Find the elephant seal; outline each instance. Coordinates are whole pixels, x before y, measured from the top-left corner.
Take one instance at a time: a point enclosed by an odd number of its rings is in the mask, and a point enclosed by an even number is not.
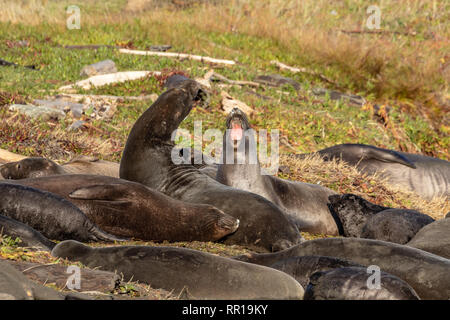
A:
[[[377,172],[382,176],[388,179],[392,185],[403,187],[415,192],[426,199],[431,199],[436,196],[450,196],[450,162],[441,159],[415,154],[407,153],[379,148],[374,146],[361,144],[341,144],[315,152],[325,160],[339,159],[357,167],[362,172],[369,174],[373,174]],[[297,155],[302,157],[305,155]]]
[[[52,251],[53,256],[81,262],[91,268],[98,267],[102,269],[123,274],[125,282],[131,279],[149,284],[154,288],[161,288],[178,294],[185,289],[196,299],[302,299],[304,290],[299,283],[285,273],[269,268],[246,263],[190,249],[171,247],[127,246],[92,248],[75,241],[69,241],[60,242]]]
[[[358,196],[351,194],[345,194],[343,195],[333,195],[329,197],[330,205],[330,209],[337,218],[343,235],[347,237],[356,237],[388,241],[401,244],[405,244],[424,226],[435,221],[430,216],[423,214],[415,210],[403,209],[398,209],[380,206],[372,203]]]
[[[310,281],[305,291],[304,300],[419,300],[417,293],[404,281],[393,275],[383,272],[380,273],[379,285],[372,284],[370,280],[371,275],[367,268],[355,267],[345,267],[316,273],[311,276]]]
[[[5,235],[10,237],[14,239],[19,237],[20,241],[19,246],[24,247],[31,247],[41,249],[39,250],[51,251],[56,244],[44,237],[41,233],[22,223],[13,219],[7,217],[0,214],[0,235]]]
[[[216,241],[236,231],[240,222],[235,218],[210,205],[188,203],[173,199],[164,194],[138,183],[116,178],[96,175],[58,175],[46,177],[13,181],[15,183],[32,187],[59,195],[72,203],[83,211],[89,219],[104,230],[119,237],[132,238],[143,240],[164,241]]]
[[[287,258],[299,256],[307,256],[312,255],[336,257],[342,259],[346,259],[365,266],[376,265],[383,271],[394,275],[407,282],[417,293],[421,299],[441,299],[446,300],[450,299],[450,279],[448,275],[450,271],[450,260],[424,251],[407,246],[383,241],[375,240],[351,238],[327,238],[307,241],[286,250],[274,253],[258,254],[247,254],[234,258],[243,261],[268,266]]]
[[[166,91],[144,112],[134,125],[129,135],[120,164],[120,178],[132,181],[136,181],[162,192],[171,197],[187,202],[209,204],[238,219],[240,223],[238,230],[224,239],[225,244],[239,244],[261,251],[275,251],[284,249],[299,242],[301,237],[296,225],[292,223],[281,209],[266,199],[258,195],[223,185],[201,172],[191,164],[175,164],[172,159],[173,152],[179,153],[171,140],[172,133],[189,113],[198,97],[200,89],[198,84],[194,81],[186,80],[179,86]]]
[[[298,281],[303,286],[301,287],[306,288],[309,282],[311,275],[317,272],[331,270],[336,268],[349,267],[362,267],[361,265],[347,260],[324,256],[301,256],[297,257],[293,257],[277,261],[269,267],[279,270],[288,274]]]
[[[15,162],[6,163],[0,167],[0,174],[6,179],[11,179],[16,180],[20,179],[33,178],[63,174],[93,174],[105,176],[119,177],[119,164],[98,159],[94,157],[78,156],[67,163],[60,165],[48,159],[37,157],[28,158]]]
[[[119,241],[122,240],[101,230],[89,220],[81,210],[68,201],[54,194],[30,187],[8,183],[0,183],[0,214],[21,222],[40,232],[49,239],[60,240],[75,239],[81,241]]]
[[[234,108],[228,116],[226,122],[227,130],[223,138],[223,145],[222,162],[218,168],[216,180],[221,183],[232,187],[257,194],[267,199],[281,208],[291,217],[301,231],[318,234],[338,235],[338,227],[328,207],[328,197],[336,193],[329,189],[318,185],[286,180],[270,175],[263,175],[256,154],[256,143],[254,135],[246,115],[239,108]]]
[[[367,222],[364,226],[361,233],[361,238],[381,240],[402,244],[406,244],[424,227],[429,224],[434,222],[434,219],[429,216],[414,210],[392,209],[388,209],[376,214],[370,219]]]
[[[413,237],[411,241],[406,244],[409,246],[429,252],[450,259],[450,219],[446,219],[438,220],[424,227]]]

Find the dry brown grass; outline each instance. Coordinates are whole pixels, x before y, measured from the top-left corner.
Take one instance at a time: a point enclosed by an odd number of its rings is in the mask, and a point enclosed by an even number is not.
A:
[[[442,219],[450,209],[450,202],[448,198],[442,197],[437,197],[431,200],[427,200],[423,199],[413,192],[399,188],[393,187],[387,180],[382,178],[377,174],[369,176],[361,173],[354,167],[343,162],[333,161],[323,161],[319,156],[315,155],[309,156],[303,159],[299,159],[289,155],[281,155],[279,164],[289,166],[291,173],[284,177],[293,180],[323,185],[339,193],[351,193],[362,197],[374,203],[396,208],[403,208],[414,209],[429,215],[435,219]]]

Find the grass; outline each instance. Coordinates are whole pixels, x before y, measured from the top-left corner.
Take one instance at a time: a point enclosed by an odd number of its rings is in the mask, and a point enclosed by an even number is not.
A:
[[[394,189],[378,176],[363,176],[354,168],[338,162],[324,162],[317,158],[295,159],[288,154],[311,152],[340,143],[365,143],[385,148],[429,155],[450,160],[449,82],[449,4],[444,1],[409,0],[400,2],[380,1],[383,34],[346,34],[340,30],[364,30],[367,4],[361,0],[337,1],[245,0],[219,1],[194,1],[118,0],[103,2],[84,0],[77,1],[81,11],[81,30],[67,30],[65,24],[67,16],[65,9],[72,1],[0,0],[0,58],[22,65],[36,65],[40,71],[0,66],[0,148],[28,156],[41,156],[63,162],[78,154],[90,155],[112,161],[119,161],[130,129],[139,116],[149,107],[150,102],[129,100],[125,97],[163,93],[162,78],[173,72],[183,73],[193,78],[201,77],[211,69],[232,80],[252,80],[259,75],[276,73],[294,79],[302,85],[298,92],[290,86],[275,88],[265,86],[257,88],[234,86],[223,89],[216,83],[212,86],[209,106],[196,107],[182,124],[183,128],[192,130],[194,120],[202,120],[203,131],[212,128],[225,129],[225,118],[220,109],[220,92],[225,90],[257,111],[250,121],[255,129],[279,129],[282,139],[280,164],[289,166],[291,174],[280,174],[282,178],[321,184],[341,193],[354,193],[376,203],[392,207],[417,209],[437,219],[442,218],[450,210],[449,199],[439,198],[427,202],[409,191]],[[163,77],[153,77],[86,90],[79,89],[76,93],[124,96],[123,100],[113,102],[118,109],[110,120],[97,120],[83,115],[88,126],[79,131],[70,133],[67,129],[75,119],[68,117],[59,121],[33,120],[8,111],[7,106],[13,103],[30,103],[35,99],[56,95],[59,87],[81,80],[79,73],[83,66],[106,59],[113,59],[119,71],[138,70],[163,71]],[[171,44],[174,52],[183,52],[238,61],[232,68],[186,60],[123,54],[105,47],[97,50],[66,50],[63,45],[104,44],[146,50],[153,44]],[[14,239],[2,239],[0,257],[42,263],[70,263],[52,258],[49,254],[19,248]],[[230,257],[248,251],[244,248],[214,243],[158,243],[134,241],[130,245],[172,245],[191,248]],[[312,88],[327,88],[364,96],[370,102],[362,108],[313,95]],[[305,67],[332,80],[335,86],[311,74],[281,71],[271,64],[272,59],[292,66]],[[374,114],[373,104],[388,105],[393,109],[390,113]],[[135,292],[133,283],[117,290],[132,296]],[[302,233],[307,240],[325,236]],[[20,46],[20,40],[27,40],[28,46]]]

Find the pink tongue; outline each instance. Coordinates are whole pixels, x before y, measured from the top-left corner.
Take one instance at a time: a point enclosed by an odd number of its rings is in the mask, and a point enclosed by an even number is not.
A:
[[[232,130],[231,128],[230,136],[232,140],[241,140],[242,138],[242,129],[239,124],[234,124]]]

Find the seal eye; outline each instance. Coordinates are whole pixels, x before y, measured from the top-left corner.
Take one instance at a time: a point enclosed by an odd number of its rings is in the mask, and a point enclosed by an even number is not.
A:
[[[20,164],[16,164],[18,165],[16,166],[19,171],[21,169],[21,165]]]

